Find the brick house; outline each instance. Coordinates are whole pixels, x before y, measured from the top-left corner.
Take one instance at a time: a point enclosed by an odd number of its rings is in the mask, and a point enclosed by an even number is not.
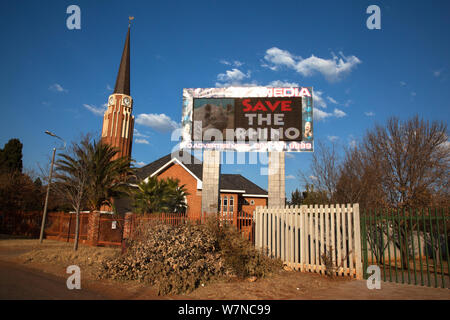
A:
[[[187,197],[187,215],[197,215],[201,212],[202,184],[202,175],[203,165],[200,160],[189,154],[182,152],[167,155],[137,170],[137,178],[142,181],[149,177],[157,176],[159,178],[174,178],[179,179],[181,185],[184,184],[189,194]],[[231,215],[235,212],[240,212],[253,213],[257,206],[267,206],[268,192],[252,182],[240,174],[221,174],[219,186],[220,192],[220,212]]]

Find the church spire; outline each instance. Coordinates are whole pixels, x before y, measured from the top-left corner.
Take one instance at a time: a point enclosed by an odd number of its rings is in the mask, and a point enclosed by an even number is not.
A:
[[[130,24],[129,24],[122,56],[118,73],[115,86],[113,93],[124,94],[130,96]]]

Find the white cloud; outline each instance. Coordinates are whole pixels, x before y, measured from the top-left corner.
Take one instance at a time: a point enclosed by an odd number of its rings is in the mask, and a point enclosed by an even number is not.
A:
[[[311,55],[311,57],[304,59],[301,57],[293,55],[287,51],[274,47],[267,50],[264,59],[270,64],[263,63],[263,66],[277,71],[281,67],[286,67],[292,69],[306,77],[314,75],[316,73],[321,73],[329,82],[338,81],[353,70],[362,61],[355,56],[346,56],[341,52],[339,52],[340,57],[333,54],[331,59],[324,59]]]
[[[315,108],[314,107],[314,111],[313,115],[314,119],[320,121],[332,116],[333,115],[332,113],[328,113],[319,109]]]
[[[296,59],[297,60],[302,58],[294,56],[290,53],[288,51],[282,50],[276,47],[274,47],[267,50],[264,59],[269,62],[273,64],[274,69],[270,68],[273,70],[278,70],[279,66],[286,66],[295,69],[297,63]]]
[[[348,107],[349,105],[353,103],[354,102],[350,99],[346,101],[343,105],[344,107]]]
[[[433,75],[436,77],[439,77],[442,73],[443,70],[441,69],[442,70],[437,70],[433,71]]]
[[[105,111],[107,110],[107,105],[105,104],[102,105],[102,107],[97,107],[93,105],[85,104],[83,104],[84,107],[94,114],[98,116],[103,116]]]
[[[323,93],[322,91],[316,90],[318,91],[313,91],[313,100],[314,104],[316,107],[327,108],[327,104],[324,98],[322,97]]]
[[[141,162],[143,161],[139,162],[136,162],[136,166],[141,167],[145,165],[145,162]]]
[[[400,86],[406,86],[406,82],[402,81],[400,81]]]
[[[157,131],[162,132],[168,132],[180,127],[179,124],[174,121],[168,116],[164,114],[139,114],[135,122],[141,125],[147,126]]]
[[[331,103],[334,104],[338,104],[338,102],[333,98],[329,96],[327,96],[327,100]]]
[[[245,64],[237,60],[232,61],[228,61],[224,59],[220,60],[219,62],[225,65],[237,67],[243,66],[241,65]]]
[[[340,118],[345,117],[347,114],[343,111],[339,109],[335,108],[333,113],[335,117]]]
[[[135,143],[140,144],[148,144],[146,145],[150,144],[146,139],[135,139]]]
[[[141,133],[136,129],[135,128],[133,133],[134,137],[149,138],[149,136]]]
[[[250,71],[246,74],[241,71],[241,70],[235,68],[231,70],[227,70],[226,73],[219,73],[217,76],[217,80],[224,82],[234,83],[238,83],[243,80],[247,78],[250,78]]]
[[[337,103],[337,101],[328,95],[327,98],[323,98],[324,94],[322,91],[318,90],[317,91],[313,91],[314,111],[314,119],[319,121],[331,117],[341,118],[346,116],[347,114],[343,111],[337,108],[335,108],[333,112],[327,112],[323,110],[319,109],[320,108],[327,108],[327,104],[326,100],[330,101],[332,103]]]
[[[107,83],[106,88],[107,90],[111,91],[114,89],[108,84]]]
[[[416,92],[411,92],[411,96],[414,97],[417,95]]]
[[[312,180],[318,180],[318,177],[314,176],[315,175],[311,175],[308,177]]]
[[[364,112],[365,115],[369,117],[371,117],[375,115],[375,113],[371,111],[369,112]]]
[[[327,137],[329,141],[334,142],[338,140],[340,138],[337,136],[329,136]]]
[[[56,83],[54,84],[52,84],[49,88],[49,90],[57,92],[66,92],[67,94],[68,90],[64,88],[60,85],[61,84]]]
[[[279,80],[276,80],[272,81],[268,84],[265,86],[270,87],[283,87],[287,88],[287,87],[291,88],[300,87],[300,86],[298,83],[285,81]]]
[[[293,175],[287,175],[286,178],[286,180],[292,179],[296,179],[297,178]]]

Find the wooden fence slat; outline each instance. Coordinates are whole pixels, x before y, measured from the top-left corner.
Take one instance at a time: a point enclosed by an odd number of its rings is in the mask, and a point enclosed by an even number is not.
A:
[[[295,268],[296,260],[295,261],[296,251],[296,240],[295,235],[296,231],[295,222],[295,218],[296,214],[295,209],[296,206],[292,205],[291,212],[291,243],[292,241],[291,250],[291,257],[292,267]]]
[[[319,259],[320,269],[323,274],[324,266],[322,256],[322,255],[324,252],[324,206],[322,205],[320,205],[320,213],[319,211],[320,219],[320,244],[319,249],[320,247],[319,254]]]
[[[341,206],[342,210],[341,214],[342,220],[342,239],[343,253],[343,257],[341,258],[345,258],[343,262],[343,271],[344,275],[347,274],[347,258],[348,254],[347,249],[347,231],[346,214],[346,210],[347,212],[345,205],[343,205]]]
[[[306,262],[305,257],[305,230],[305,221],[304,223],[305,216],[304,207],[306,206],[301,205],[299,210],[300,214],[299,216],[300,222],[300,269],[302,272],[305,271],[305,266]]]
[[[359,204],[354,204],[353,207],[354,227],[355,249],[355,259],[356,267],[355,265],[356,271],[356,279],[362,280],[363,278],[362,262],[361,257],[361,244],[360,225],[360,221]]]
[[[336,238],[337,254],[337,258],[336,265],[339,266],[340,266],[341,262],[341,226],[340,228],[341,220],[341,209],[340,205],[336,205]],[[340,267],[338,270],[338,274],[342,276],[342,272]]]
[[[310,253],[309,262],[309,271],[312,272],[313,270],[314,257],[313,240],[313,209],[312,211],[313,206],[311,204],[308,208],[309,219],[308,224],[309,222],[309,255]]]
[[[281,215],[280,210],[282,209],[277,209],[275,210],[276,216],[276,231],[277,249],[277,257],[281,259]]]
[[[349,275],[353,277],[354,272],[353,261],[354,254],[353,256],[354,247],[352,241],[352,234],[353,230],[352,225],[352,220],[353,212],[351,204],[347,204],[347,208],[348,232],[348,249],[347,249],[349,256]]]

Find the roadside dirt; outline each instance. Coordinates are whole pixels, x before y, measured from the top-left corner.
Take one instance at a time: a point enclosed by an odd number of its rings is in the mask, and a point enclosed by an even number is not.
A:
[[[42,246],[36,240],[8,239],[0,239],[0,260],[17,265],[17,268],[28,268],[34,272],[42,272],[56,276],[63,281],[67,280],[66,267],[72,264],[79,264],[82,271],[82,287],[96,293],[103,299],[192,299],[211,300],[234,299],[253,300],[290,300],[294,299],[307,300],[326,299],[330,300],[383,299],[439,299],[450,300],[450,290],[383,282],[380,290],[369,290],[366,285],[366,281],[343,278],[330,279],[318,274],[304,273],[292,271],[282,271],[272,277],[251,282],[247,280],[229,279],[208,283],[187,295],[158,296],[153,288],[134,281],[123,282],[108,280],[97,280],[95,276],[96,267],[102,259],[121,253],[119,249],[111,248],[96,248],[81,246],[78,253],[74,254],[72,250],[72,244],[46,240]]]

